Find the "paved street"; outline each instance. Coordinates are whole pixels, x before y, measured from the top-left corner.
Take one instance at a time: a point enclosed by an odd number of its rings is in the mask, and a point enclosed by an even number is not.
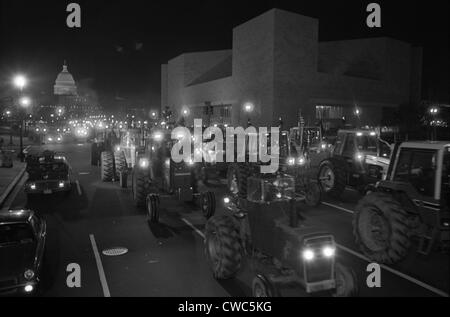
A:
[[[48,224],[48,245],[49,257],[44,269],[43,283],[45,288],[43,296],[186,296],[190,297],[203,296],[250,296],[253,275],[247,265],[236,279],[223,282],[215,281],[205,261],[203,239],[204,220],[195,206],[164,199],[162,203],[164,210],[158,225],[148,225],[145,213],[132,206],[131,189],[121,189],[117,183],[101,183],[100,178],[100,168],[90,166],[90,144],[46,145],[47,149],[65,152],[73,170],[76,181],[69,196],[45,196],[39,201],[28,204],[25,193],[21,190],[15,191],[8,204],[11,209],[30,208],[44,216]],[[358,197],[355,192],[346,191],[342,202],[326,199],[324,204],[314,209],[304,207],[305,216],[311,217],[333,233],[339,245],[338,260],[353,269],[358,276],[361,296],[442,296],[449,293],[449,257],[435,253],[428,258],[422,258],[413,253],[402,265],[382,268],[382,288],[370,290],[366,285],[368,263],[359,252],[353,240],[351,223],[353,210]],[[78,263],[81,267],[82,288],[68,288],[66,284],[67,273],[66,268],[69,263]],[[125,247],[129,251],[125,255],[113,257],[104,256],[101,251],[114,247]],[[224,185],[217,184],[210,188],[217,193],[218,213],[224,212],[220,202],[225,192]],[[30,151],[41,151],[43,147],[33,147]]]

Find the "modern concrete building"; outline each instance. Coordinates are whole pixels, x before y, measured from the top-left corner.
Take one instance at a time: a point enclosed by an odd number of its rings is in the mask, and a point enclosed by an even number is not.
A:
[[[192,123],[192,118],[201,118],[212,123],[224,123],[245,126],[249,117],[255,126],[276,126],[281,116],[287,127],[296,125],[300,115],[311,125],[322,118],[326,128],[332,128],[345,122],[372,125],[379,125],[383,115],[401,104],[419,101],[421,84],[422,52],[420,48],[414,48],[410,44],[388,38],[379,38],[326,42],[319,42],[319,20],[278,9],[273,9],[233,29],[233,46],[231,50],[190,53],[183,54],[162,65],[162,108],[169,106],[180,116],[185,108],[189,110],[188,124]]]

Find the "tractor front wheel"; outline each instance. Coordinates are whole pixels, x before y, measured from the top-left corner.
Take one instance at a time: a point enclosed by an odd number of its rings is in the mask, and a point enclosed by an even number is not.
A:
[[[213,192],[206,192],[201,194],[201,209],[204,216],[207,219],[211,218],[215,213],[216,206],[216,202],[215,195]]]
[[[277,293],[274,286],[262,275],[258,275],[253,279],[252,284],[252,296],[257,298],[264,297],[276,297]]]
[[[378,263],[383,263],[392,264],[400,261],[407,255],[410,245],[408,219],[407,214],[398,201],[394,199],[392,195],[378,192],[372,192],[363,198],[357,205],[353,221],[353,230],[356,241],[363,253],[372,260]]]
[[[334,297],[354,297],[358,295],[358,288],[357,279],[355,274],[353,270],[347,268],[339,263],[336,263],[335,268],[336,290],[335,288]]]
[[[213,276],[217,279],[229,279],[234,277],[241,268],[242,254],[239,231],[238,226],[233,218],[225,215],[212,217],[206,224],[205,237],[205,249],[207,260],[213,272]]]
[[[344,191],[346,186],[346,171],[345,166],[337,161],[326,161],[321,164],[319,168],[318,181],[322,188],[323,192],[332,195],[339,198]]]

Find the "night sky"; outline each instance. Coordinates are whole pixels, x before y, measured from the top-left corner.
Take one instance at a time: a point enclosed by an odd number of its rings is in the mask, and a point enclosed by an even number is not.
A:
[[[53,83],[62,66],[63,60],[67,60],[71,72],[79,84],[96,92],[104,106],[108,107],[108,100],[117,96],[124,98],[132,104],[146,106],[159,105],[160,79],[160,65],[183,52],[232,48],[232,28],[270,9],[275,7],[318,18],[320,22],[320,41],[380,36],[389,36],[424,47],[424,71],[425,97],[449,101],[449,17],[448,1],[378,1],[382,7],[382,29],[376,30],[367,28],[365,22],[367,15],[365,8],[370,1],[305,1],[232,0],[146,1],[118,1],[104,0],[74,1],[80,4],[82,9],[82,29],[69,29],[66,25],[66,5],[72,1],[46,1],[0,0],[0,98],[8,94],[11,75],[18,72],[26,73],[30,78],[30,92],[35,95],[51,94]]]

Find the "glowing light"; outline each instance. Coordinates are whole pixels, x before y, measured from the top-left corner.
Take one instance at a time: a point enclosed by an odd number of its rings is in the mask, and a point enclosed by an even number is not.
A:
[[[27,84],[27,79],[22,75],[18,75],[16,76],[15,76],[13,81],[15,86],[20,89],[23,89]]]
[[[335,254],[335,248],[331,247],[324,247],[322,251],[323,255],[326,257],[333,257]]]
[[[26,285],[24,289],[26,293],[31,293],[34,289],[35,288],[31,285],[30,284]]]
[[[303,251],[303,258],[307,261],[311,261],[313,260],[315,256],[314,251],[310,249],[307,249]]]
[[[249,113],[252,112],[253,112],[254,108],[254,107],[253,103],[248,102],[244,104],[244,108],[245,112]]]

